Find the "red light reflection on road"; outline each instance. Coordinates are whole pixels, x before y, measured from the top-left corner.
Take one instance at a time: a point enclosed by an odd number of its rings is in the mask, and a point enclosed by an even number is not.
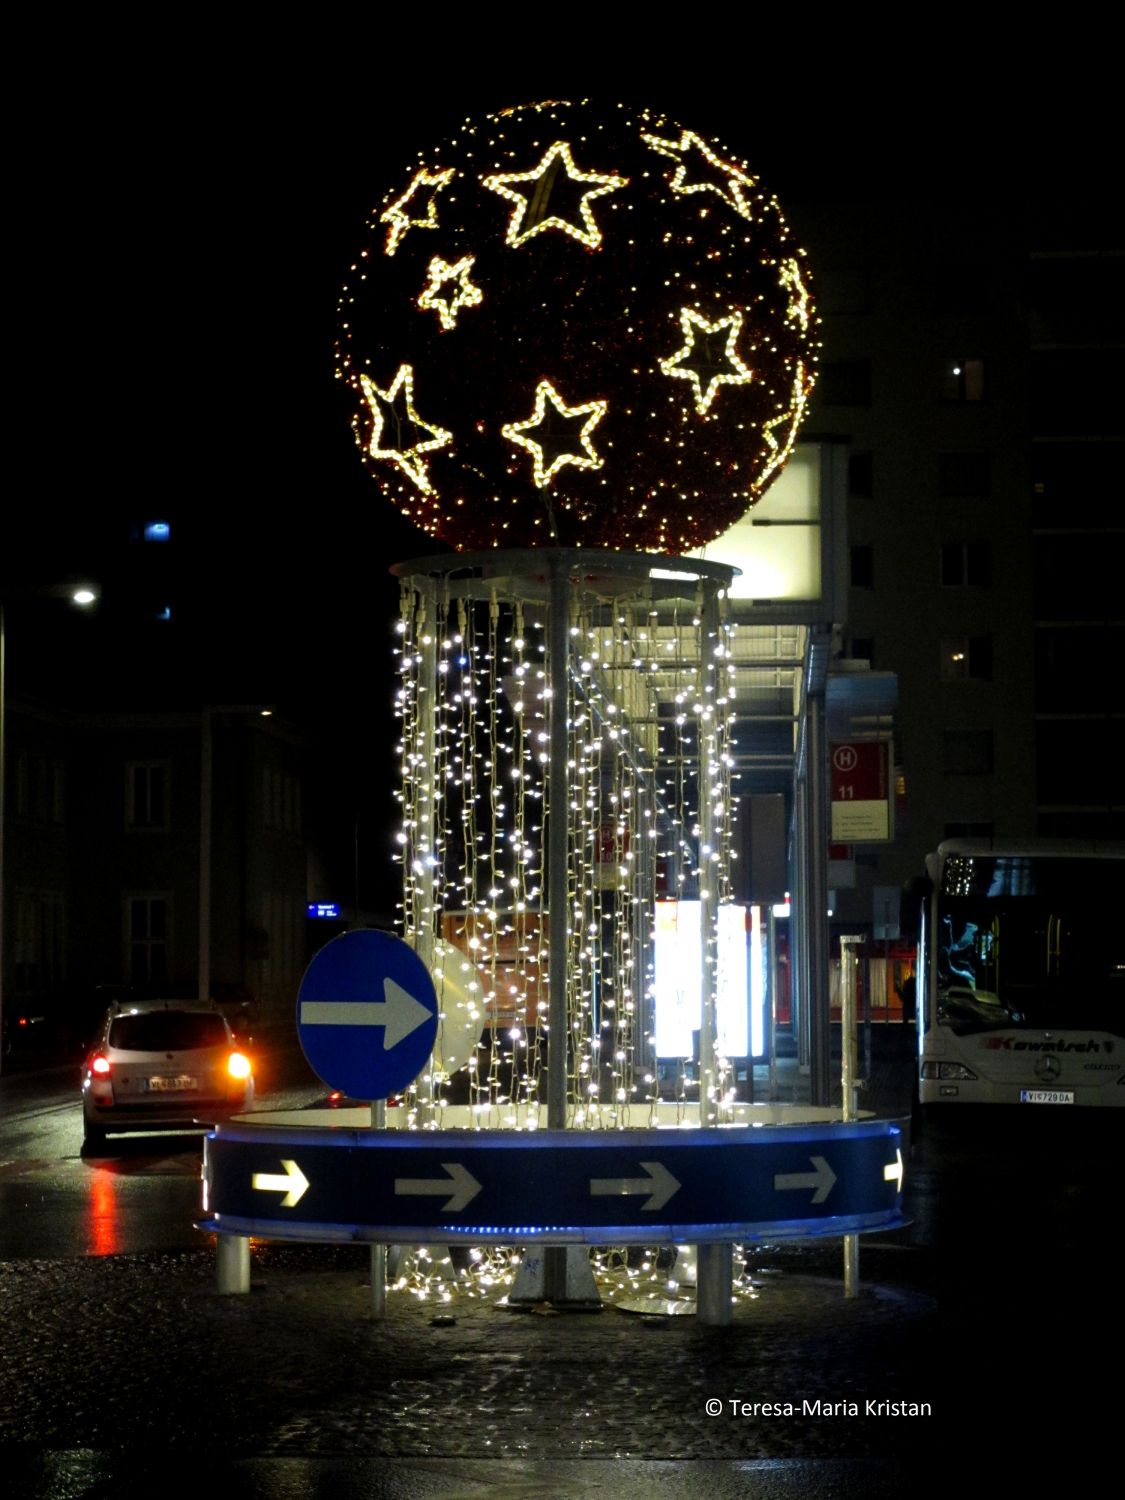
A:
[[[88,1214],[88,1253],[96,1255],[112,1255],[121,1253],[124,1248],[121,1235],[120,1211],[114,1172],[100,1167],[93,1172],[89,1185]]]

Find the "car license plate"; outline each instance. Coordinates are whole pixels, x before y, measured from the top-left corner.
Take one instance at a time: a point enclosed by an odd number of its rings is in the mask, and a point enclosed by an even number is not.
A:
[[[146,1092],[182,1091],[197,1090],[200,1082],[197,1077],[190,1075],[159,1075],[148,1078],[145,1082]]]
[[[1036,1104],[1074,1104],[1074,1091],[1057,1090],[1022,1089],[1020,1095],[1020,1102]]]

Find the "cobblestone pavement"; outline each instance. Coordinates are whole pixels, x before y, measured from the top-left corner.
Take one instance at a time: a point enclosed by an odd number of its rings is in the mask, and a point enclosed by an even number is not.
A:
[[[934,1328],[935,1306],[923,1292],[868,1283],[857,1300],[844,1300],[839,1275],[809,1275],[762,1251],[753,1299],[739,1301],[731,1328],[703,1329],[691,1318],[632,1315],[610,1305],[600,1313],[516,1312],[479,1299],[459,1300],[452,1309],[392,1293],[384,1322],[371,1317],[366,1251],[357,1247],[260,1247],[255,1250],[250,1295],[219,1297],[212,1252],[8,1264],[0,1268],[0,1318],[6,1334],[0,1359],[0,1441],[52,1449],[142,1450],[153,1446],[236,1455],[357,1454],[526,1458],[775,1458],[888,1454],[933,1435],[942,1397],[918,1360]],[[868,1400],[930,1402],[934,1416],[910,1417],[868,1414]],[[747,1412],[742,1403],[793,1403],[794,1412]]]

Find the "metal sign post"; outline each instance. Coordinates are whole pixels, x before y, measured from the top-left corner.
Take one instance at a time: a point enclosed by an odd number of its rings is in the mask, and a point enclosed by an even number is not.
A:
[[[429,971],[415,952],[399,938],[375,930],[357,930],[341,935],[315,955],[304,975],[298,994],[297,1014],[300,1042],[308,1062],[325,1082],[352,1097],[371,1099],[371,1132],[381,1135],[386,1125],[386,1097],[411,1083],[432,1053],[438,1022],[437,998]],[[371,1250],[371,1291],[374,1317],[382,1319],[386,1311],[386,1245],[378,1242]],[[292,1187],[284,1201],[295,1199]],[[291,1160],[284,1163],[288,1172],[295,1164]]]
[[[856,1064],[857,1060],[857,1017],[856,994],[857,963],[856,950],[863,942],[862,936],[841,936],[841,950],[841,1081],[843,1118],[846,1123],[856,1120],[858,1115]],[[859,1257],[859,1237],[853,1233],[844,1236],[844,1267],[845,1297],[852,1298],[858,1295]]]

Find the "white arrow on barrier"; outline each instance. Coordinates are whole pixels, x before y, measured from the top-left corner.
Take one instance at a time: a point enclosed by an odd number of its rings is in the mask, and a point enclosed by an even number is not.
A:
[[[305,1025],[384,1027],[383,1051],[390,1050],[420,1026],[434,1018],[434,1013],[388,976],[384,981],[384,997],[382,1001],[359,1002],[302,1000],[300,1020]]]
[[[812,1155],[809,1159],[815,1171],[807,1173],[798,1173],[776,1174],[774,1178],[774,1191],[786,1191],[815,1189],[811,1204],[823,1203],[838,1179],[825,1157]]]
[[[654,1211],[662,1208],[679,1189],[682,1185],[661,1162],[641,1162],[640,1166],[649,1175],[639,1178],[605,1179],[591,1179],[590,1189],[592,1196],[625,1196],[648,1195],[648,1201],[640,1205],[641,1211]]]
[[[904,1176],[904,1165],[901,1150],[896,1149],[896,1161],[884,1166],[883,1176],[885,1181],[895,1181],[897,1191],[901,1193]]]
[[[294,1207],[300,1200],[309,1186],[307,1179],[295,1161],[282,1159],[282,1165],[285,1169],[285,1174],[253,1173],[252,1178],[252,1188],[261,1191],[285,1193],[280,1206],[288,1208]]]
[[[429,1196],[450,1195],[444,1206],[444,1211],[457,1212],[465,1208],[481,1191],[482,1185],[462,1164],[442,1162],[441,1167],[448,1175],[448,1179],[395,1179],[394,1190],[396,1195],[417,1196]]]

